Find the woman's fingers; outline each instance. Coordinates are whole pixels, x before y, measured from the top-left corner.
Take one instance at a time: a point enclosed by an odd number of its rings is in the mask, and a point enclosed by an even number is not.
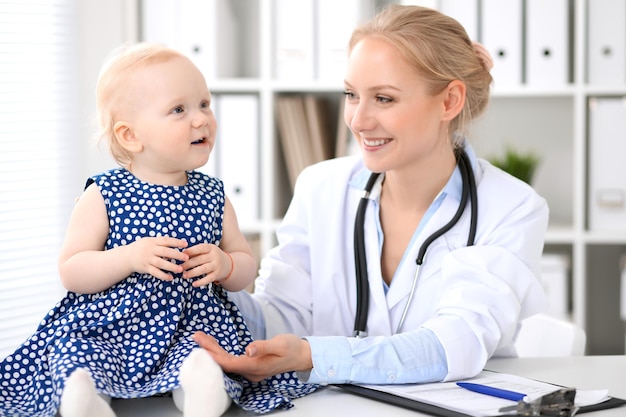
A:
[[[214,338],[201,331],[197,331],[199,332],[194,333],[193,337],[192,337],[195,342],[210,353],[220,353],[220,351],[226,353],[223,349]]]

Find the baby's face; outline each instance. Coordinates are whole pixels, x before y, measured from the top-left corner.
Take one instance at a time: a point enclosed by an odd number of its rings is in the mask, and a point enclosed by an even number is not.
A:
[[[131,120],[136,139],[142,144],[142,150],[133,157],[133,167],[137,169],[137,164],[142,164],[144,169],[165,173],[191,170],[204,166],[215,143],[216,121],[210,106],[211,96],[203,75],[189,59],[182,57],[175,57],[165,62],[153,64],[137,72],[132,79],[128,94],[132,103]]]

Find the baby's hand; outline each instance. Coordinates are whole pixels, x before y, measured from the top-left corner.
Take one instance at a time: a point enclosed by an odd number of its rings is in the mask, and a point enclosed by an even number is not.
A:
[[[183,272],[183,266],[175,261],[185,262],[189,259],[188,255],[178,249],[187,248],[187,242],[184,240],[162,236],[160,237],[144,237],[128,245],[128,250],[127,255],[133,271],[152,275],[157,278],[166,281],[170,281],[174,278],[171,273],[179,273]]]
[[[183,278],[189,279],[201,277],[193,282],[193,286],[198,287],[207,285],[212,282],[219,281],[228,276],[232,270],[233,266],[230,256],[223,251],[217,246],[213,244],[204,243],[196,245],[184,250],[183,253],[188,255],[189,259],[182,264],[183,272]]]

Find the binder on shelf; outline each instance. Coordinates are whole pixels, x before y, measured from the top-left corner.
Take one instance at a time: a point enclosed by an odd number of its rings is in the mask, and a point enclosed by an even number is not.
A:
[[[239,37],[240,33],[231,3],[225,0],[142,0],[142,40],[149,42],[160,43],[176,49],[190,58],[202,72],[207,80],[219,78],[237,76],[239,71]]]
[[[587,2],[588,47],[587,52],[587,81],[592,84],[623,84],[626,80],[626,3],[622,0],[595,0]]]
[[[437,9],[438,4],[438,0],[400,0],[398,4],[405,5],[415,5]]]
[[[260,178],[259,160],[260,156],[259,147],[259,100],[256,94],[223,94],[213,96],[216,103],[217,133],[215,151],[218,176],[223,181],[226,195],[233,205],[240,225],[254,224],[259,218],[259,210],[260,202],[259,198]]]
[[[329,118],[329,104],[326,97],[313,94],[304,95],[280,95],[276,101],[276,114],[278,131],[290,182],[293,187],[298,176],[303,169],[310,165],[334,157],[335,141]]]
[[[439,11],[459,21],[464,27],[471,40],[478,40],[478,26],[479,22],[478,15],[478,0],[439,0]]]
[[[326,98],[311,94],[307,94],[303,97],[304,103],[305,111],[310,137],[314,162],[317,162],[334,157],[334,138],[330,128],[329,111],[329,104]]]
[[[360,150],[358,144],[349,127],[345,122],[344,117],[345,99],[341,99],[338,107],[337,130],[335,137],[335,157],[341,157],[345,156],[356,155],[360,153]]]
[[[526,0],[526,62],[526,81],[527,85],[552,86],[564,86],[569,82],[570,76],[569,41],[570,37],[569,0]]]
[[[356,26],[373,16],[375,7],[372,0],[316,0],[317,15],[315,33],[317,43],[316,78],[323,80],[342,82],[345,75],[347,62],[347,46],[352,32]]]
[[[589,134],[588,140],[589,162],[588,178],[589,188],[588,194],[589,222],[589,229],[595,231],[607,231],[626,230],[626,167],[622,158],[626,153],[626,142],[623,138],[623,133],[626,129],[626,97],[595,97],[590,99],[588,108]]]
[[[206,164],[197,170],[203,173],[215,177],[219,177],[217,166],[217,149],[220,145],[216,143],[212,151]]]
[[[339,103],[338,109],[336,141],[335,146],[335,151],[334,156],[339,157],[346,156],[348,151],[349,140],[351,139],[351,132],[344,120],[345,99],[341,99]]]
[[[283,95],[278,97],[276,103],[278,131],[291,186],[293,187],[300,172],[306,167],[314,163],[313,150],[308,126],[306,118],[306,112],[304,104],[304,98],[300,95]]]
[[[177,49],[180,47],[181,13],[181,9],[178,1],[166,0],[141,0],[141,32],[140,37],[143,41],[163,44]]]
[[[309,80],[314,79],[315,62],[314,57],[315,51],[314,28],[315,4],[314,0],[275,0],[273,9],[275,22],[274,49],[274,78],[283,79]]]
[[[522,0],[481,0],[481,18],[480,23],[481,35],[481,42],[493,57],[494,66],[491,72],[494,79],[494,85],[498,87],[517,86],[522,83],[522,19],[523,15]]]
[[[569,287],[568,283],[569,269],[569,257],[563,254],[549,253],[543,253],[541,261],[541,281],[549,303],[548,311],[546,313],[556,317],[565,318],[569,314],[568,301],[568,291]]]

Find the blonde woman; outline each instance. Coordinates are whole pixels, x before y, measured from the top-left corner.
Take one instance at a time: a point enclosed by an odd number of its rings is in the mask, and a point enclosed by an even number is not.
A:
[[[302,381],[318,383],[413,383],[461,379],[476,375],[493,355],[515,355],[514,344],[521,320],[546,308],[545,298],[539,278],[541,253],[548,221],[548,204],[531,187],[475,156],[467,136],[469,123],[484,111],[489,99],[491,59],[482,46],[472,42],[459,22],[435,10],[414,6],[391,6],[354,31],[349,43],[348,65],[345,80],[345,120],[360,147],[360,155],[327,161],[306,169],[298,179],[291,205],[278,231],[278,246],[263,259],[254,295],[236,294],[238,304],[261,339],[251,343],[245,356],[230,355],[202,332],[195,337],[226,371],[241,373],[252,379],[291,369],[299,370]],[[357,267],[366,283],[358,292]],[[370,301],[357,301],[357,294],[366,294]],[[367,312],[360,325],[358,310]]]

